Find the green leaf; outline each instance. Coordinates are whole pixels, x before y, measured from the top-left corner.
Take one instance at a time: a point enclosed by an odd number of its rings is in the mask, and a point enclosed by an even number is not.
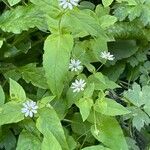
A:
[[[102,34],[104,33],[100,27],[98,20],[99,19],[95,17],[97,16],[92,11],[87,9],[83,10],[77,10],[75,9],[67,13],[63,16],[61,24],[62,24],[62,28],[66,28],[71,32],[73,33],[74,37],[81,37],[89,35],[96,36],[97,36],[101,33]],[[73,24],[71,23],[74,22]]]
[[[59,119],[54,109],[50,108],[43,108],[40,113],[38,118],[37,121],[36,125],[39,131],[43,134],[45,138],[52,138],[53,142],[54,141],[56,142],[51,144],[53,144],[52,147],[55,147],[55,143],[56,143],[58,148],[60,143],[60,146],[61,144],[62,149],[68,149],[68,144],[67,144],[65,135]],[[51,137],[48,137],[49,135],[50,132],[52,134]],[[50,139],[46,139],[44,140],[49,140]],[[57,139],[58,143],[56,141]],[[46,142],[48,141],[44,141]]]
[[[88,117],[90,113],[91,109],[91,108],[93,105],[93,100],[90,98],[80,98],[82,99],[78,99],[80,100],[76,102],[76,105],[79,107],[80,111],[83,121],[85,121]]]
[[[142,110],[139,108],[132,106],[133,107],[129,107],[129,108],[132,113],[131,115],[133,116],[127,116],[127,120],[128,118],[132,118],[132,123],[134,127],[137,127],[135,128],[139,131],[145,126],[143,125],[147,125],[147,127],[150,123],[150,119],[148,115]]]
[[[105,75],[111,80],[115,82],[119,79],[120,75],[124,72],[125,68],[125,63],[119,62],[116,63],[116,64],[112,66],[106,67],[102,70],[102,73]]]
[[[37,150],[41,150],[41,142],[38,137],[37,137],[31,133],[27,131],[24,130],[20,133],[18,142],[16,150],[28,150],[26,149],[30,150],[28,149]]]
[[[119,40],[121,41],[110,42],[108,46],[110,50],[113,54],[115,58],[115,60],[119,60],[125,58],[127,58],[133,55],[138,50],[138,46],[136,45],[136,41],[132,40]],[[127,46],[124,46],[125,45]]]
[[[104,7],[108,7],[110,5],[112,5],[110,4],[114,1],[112,0],[102,0],[102,2],[104,6]]]
[[[70,53],[72,49],[73,45],[73,40],[72,36],[68,34],[63,34],[57,35],[53,34],[55,35],[50,35],[45,42],[44,47],[43,65],[45,70],[47,81],[47,82],[52,93],[58,97],[60,97],[61,94],[63,90],[64,84],[65,79],[66,79],[68,69],[70,58]]]
[[[0,126],[6,124],[15,123],[20,121],[24,119],[24,115],[21,111],[22,106],[19,104],[15,102],[9,102],[5,104],[3,104],[0,108]]]
[[[22,0],[7,0],[10,5],[11,6],[15,5],[21,1]]]
[[[83,148],[82,150],[110,150],[110,149],[105,147],[101,145],[97,145],[95,146],[91,146]]]
[[[16,144],[16,138],[12,132],[12,131],[9,130],[11,129],[3,128],[2,133],[2,135],[0,137],[0,149],[2,149],[11,150],[15,148]]]
[[[126,139],[129,149],[138,150],[140,150],[138,146],[137,145],[136,141],[133,139],[129,137],[126,137]]]
[[[120,149],[124,150],[128,150],[128,147],[122,131],[120,126],[115,118],[101,115],[99,115],[99,122],[97,124],[97,128],[99,132],[98,136],[94,131],[95,131],[95,127],[93,125],[91,129],[92,133],[96,139],[103,143],[103,144],[107,146],[111,149],[116,150],[116,149],[119,150]]]
[[[0,28],[5,32],[12,32],[16,34],[18,34],[25,30],[29,30],[27,29],[37,27],[41,29],[46,28],[46,27],[43,14],[40,12],[38,8],[33,5],[29,5],[24,7],[23,6],[19,6],[14,9],[7,11],[0,16],[0,23],[1,21]]]
[[[90,76],[89,76],[88,80],[90,83],[94,83],[95,87],[95,90],[99,90],[112,89],[119,87],[116,83],[108,79],[106,75],[105,77],[102,73],[99,72],[94,74]]]
[[[36,64],[29,64],[27,65],[19,68],[16,70],[20,72],[23,79],[28,83],[32,82],[31,83],[35,86],[43,89],[48,89],[48,87],[45,76],[44,71],[42,67],[36,67]]]
[[[105,15],[99,18],[99,19],[101,26],[103,29],[107,28],[111,26],[116,22],[117,22],[117,18],[115,16]]]
[[[98,99],[95,104],[94,108],[96,111],[105,115],[111,116],[124,115],[130,113],[130,111],[128,110],[120,104],[118,103],[114,100],[107,98],[103,98],[105,99]]]
[[[10,97],[12,100],[19,101],[25,101],[26,99],[26,95],[24,90],[21,85],[20,85],[15,81],[11,79],[10,80]]]
[[[3,44],[3,40],[0,40],[0,48],[1,48]]]
[[[128,91],[124,92],[124,97],[128,100],[133,104],[138,107],[140,107],[140,106],[149,102],[150,92],[149,92],[150,90],[150,86],[145,86],[141,88],[140,85],[139,85],[136,83],[134,83],[131,90],[130,88]]]
[[[0,86],[0,105],[4,104],[5,100],[5,94],[1,85]]]
[[[45,135],[43,140],[41,150],[50,150],[48,149],[55,150],[62,150],[62,149],[59,143],[53,134],[48,130],[47,133],[47,135]]]
[[[82,115],[81,117],[80,113],[74,113],[72,117],[72,118],[71,122],[72,120],[71,127],[71,128],[73,132],[74,133],[78,135],[79,135],[79,137],[83,135],[86,135],[86,141],[90,142],[88,143],[93,143],[95,140],[92,135],[90,131],[91,126],[92,124],[87,121],[84,121],[83,123]]]

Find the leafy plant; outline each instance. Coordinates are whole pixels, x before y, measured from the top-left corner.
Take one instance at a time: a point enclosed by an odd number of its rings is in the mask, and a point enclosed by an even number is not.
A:
[[[11,150],[24,150],[28,149],[33,150],[96,150],[146,150],[150,148],[150,130],[149,126],[150,122],[150,81],[150,61],[149,57],[150,25],[150,4],[149,0],[104,0],[100,1],[96,0],[83,1],[73,0],[0,0],[0,71],[0,149]]]

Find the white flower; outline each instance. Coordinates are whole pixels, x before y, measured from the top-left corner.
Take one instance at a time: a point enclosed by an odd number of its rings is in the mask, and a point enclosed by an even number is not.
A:
[[[25,114],[25,117],[30,116],[28,117],[33,117],[34,114],[37,113],[38,106],[37,106],[36,102],[30,100],[24,103],[23,104],[24,107],[21,109],[21,112]]]
[[[81,63],[79,60],[71,59],[69,66],[69,69],[72,71],[77,71],[82,69],[82,66],[80,65]]]
[[[109,52],[103,51],[105,52],[101,52],[101,57],[107,60],[114,60],[116,58],[114,56],[109,53],[111,52]]]
[[[73,90],[73,92],[78,92],[83,91],[86,84],[85,80],[81,79],[80,80],[76,79],[75,82],[72,83],[71,87]]]
[[[64,9],[68,8],[72,10],[73,8],[73,6],[77,6],[79,1],[80,0],[59,0],[60,4],[58,5],[62,6],[63,10]]]

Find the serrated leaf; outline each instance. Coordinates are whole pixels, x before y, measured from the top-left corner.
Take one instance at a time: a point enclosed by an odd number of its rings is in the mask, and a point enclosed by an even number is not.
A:
[[[4,104],[5,100],[5,94],[1,85],[0,86],[0,105]]]
[[[7,11],[0,16],[0,23],[1,21],[0,27],[3,31],[8,32],[12,32],[16,34],[18,34],[25,30],[29,30],[27,29],[36,27],[41,28],[45,28],[46,24],[45,26],[44,18],[43,14],[40,12],[38,8],[33,5],[29,5],[27,6],[19,6],[14,9],[10,10]]]
[[[136,128],[139,132],[144,126],[145,125],[147,125],[147,127],[150,123],[150,119],[148,115],[142,110],[139,108],[135,107],[131,106],[133,107],[130,107],[130,109],[132,112],[132,116],[131,116],[133,120],[132,121],[133,126],[136,127]]]
[[[20,101],[25,101],[26,99],[26,95],[24,90],[20,84],[19,84],[15,81],[11,79],[10,80],[10,96],[11,100]]]
[[[91,108],[93,105],[93,100],[90,98],[82,98],[80,99],[76,102],[77,107],[78,106],[80,110],[80,111],[83,121],[85,121],[88,117],[90,113],[91,109]]]
[[[95,104],[94,109],[98,112],[104,115],[112,116],[123,115],[130,113],[130,111],[128,110],[120,104],[118,103],[114,100],[107,98],[103,98],[105,99],[98,99]]]
[[[130,88],[128,91],[124,92],[124,95],[126,99],[127,99],[133,104],[138,107],[139,107],[144,104],[149,103],[149,98],[150,96],[149,92],[150,88],[149,86],[145,86],[141,88],[140,85],[139,85],[136,83],[134,83],[131,90]]]
[[[99,132],[98,134],[95,134],[95,128],[96,127],[92,126],[91,131],[94,137],[105,145],[109,147],[111,149],[115,149],[113,150],[117,149],[120,150],[118,149],[128,150],[128,147],[126,142],[122,131],[120,126],[115,118],[101,115],[99,117],[99,122],[97,124],[97,128]]]
[[[39,113],[39,119],[38,117],[36,125],[39,131],[43,134],[45,138],[46,138],[50,135],[47,133],[50,133],[54,136],[51,136],[51,137],[54,142],[55,139],[55,137],[58,142],[57,145],[59,147],[58,145],[60,144],[63,150],[64,147],[64,149],[68,149],[68,144],[67,144],[65,135],[59,119],[54,109],[50,108],[43,108]],[[54,144],[52,147],[55,147],[55,143],[51,143]],[[45,139],[48,140],[49,140],[49,139]]]
[[[40,139],[33,134],[27,131],[24,130],[20,133],[18,142],[16,150],[28,150],[26,149],[30,150],[28,149],[32,150],[30,149],[35,150],[41,150],[41,143]]]
[[[20,121],[24,119],[24,115],[21,111],[22,106],[19,104],[15,102],[9,102],[5,104],[3,104],[0,108],[0,126],[6,124],[15,123]]]
[[[20,2],[22,0],[7,0],[10,5],[11,6],[12,6]]]
[[[67,73],[70,59],[70,55],[73,45],[73,39],[71,35],[67,34],[62,34],[58,35],[50,35],[45,42],[44,47],[43,65],[44,67],[48,85],[53,94],[57,96],[58,97],[60,97],[64,87],[64,83]]]

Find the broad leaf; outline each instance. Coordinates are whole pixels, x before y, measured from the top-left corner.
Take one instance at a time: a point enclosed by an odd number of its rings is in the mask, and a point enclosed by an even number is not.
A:
[[[19,101],[25,101],[26,99],[26,95],[24,90],[21,85],[20,85],[15,81],[11,79],[10,80],[10,97],[12,100]]]
[[[108,79],[106,75],[105,77],[102,73],[98,72],[99,73],[96,73],[88,77],[90,78],[87,80],[91,83],[94,83],[95,87],[95,90],[99,90],[112,89],[119,87],[116,83]]]
[[[48,149],[55,150],[62,150],[62,149],[59,143],[53,134],[48,130],[47,133],[48,134],[44,136],[42,144],[41,150],[50,150]]]
[[[20,133],[18,142],[16,150],[28,150],[26,149],[30,150],[28,149],[37,150],[41,150],[41,142],[38,137],[37,137],[31,133],[27,131],[24,130]]]
[[[12,32],[16,34],[18,34],[25,30],[29,30],[27,29],[37,27],[42,29],[47,28],[44,26],[46,26],[44,21],[44,17],[42,13],[40,12],[38,8],[33,5],[29,5],[25,7],[21,6],[19,6],[14,9],[7,11],[0,16],[0,23],[1,21],[0,27],[3,31],[8,32]]]
[[[124,115],[130,113],[130,111],[128,110],[120,104],[118,103],[114,100],[106,98],[102,99],[98,99],[96,102],[94,107],[96,111],[105,115],[111,116]]]
[[[9,102],[5,104],[3,104],[0,108],[0,126],[6,124],[15,123],[20,121],[24,119],[24,115],[21,111],[22,106],[19,104],[15,102]]]
[[[46,139],[45,139],[46,141],[45,142],[47,143],[47,140],[50,140],[46,138],[52,138],[52,139],[55,143],[51,143],[54,144],[52,147],[55,147],[55,145],[57,143],[57,148],[58,146],[59,148],[59,143],[61,145],[62,149],[68,149],[68,144],[67,144],[65,135],[59,119],[54,109],[50,108],[43,108],[40,113],[39,116],[38,120],[37,121],[37,127],[42,134],[43,134]],[[51,137],[48,137],[50,132],[51,135],[52,133]],[[55,141],[58,140],[56,141],[58,142]]]
[[[99,116],[99,122],[97,124],[97,129],[99,130],[99,134],[98,135],[94,133],[95,129],[93,125],[91,129],[93,136],[94,134],[94,137],[105,145],[108,146],[110,149],[117,150],[115,149],[120,150],[118,149],[128,150],[127,144],[122,131],[119,124],[118,123],[116,119],[112,117],[104,116],[100,115],[102,116]]]
[[[70,59],[70,53],[72,49],[73,45],[73,40],[72,36],[68,34],[63,34],[57,35],[53,34],[55,35],[50,35],[45,42],[44,47],[43,65],[45,70],[47,81],[47,82],[52,93],[58,97],[60,97],[64,87],[64,82],[67,75],[68,68]]]

